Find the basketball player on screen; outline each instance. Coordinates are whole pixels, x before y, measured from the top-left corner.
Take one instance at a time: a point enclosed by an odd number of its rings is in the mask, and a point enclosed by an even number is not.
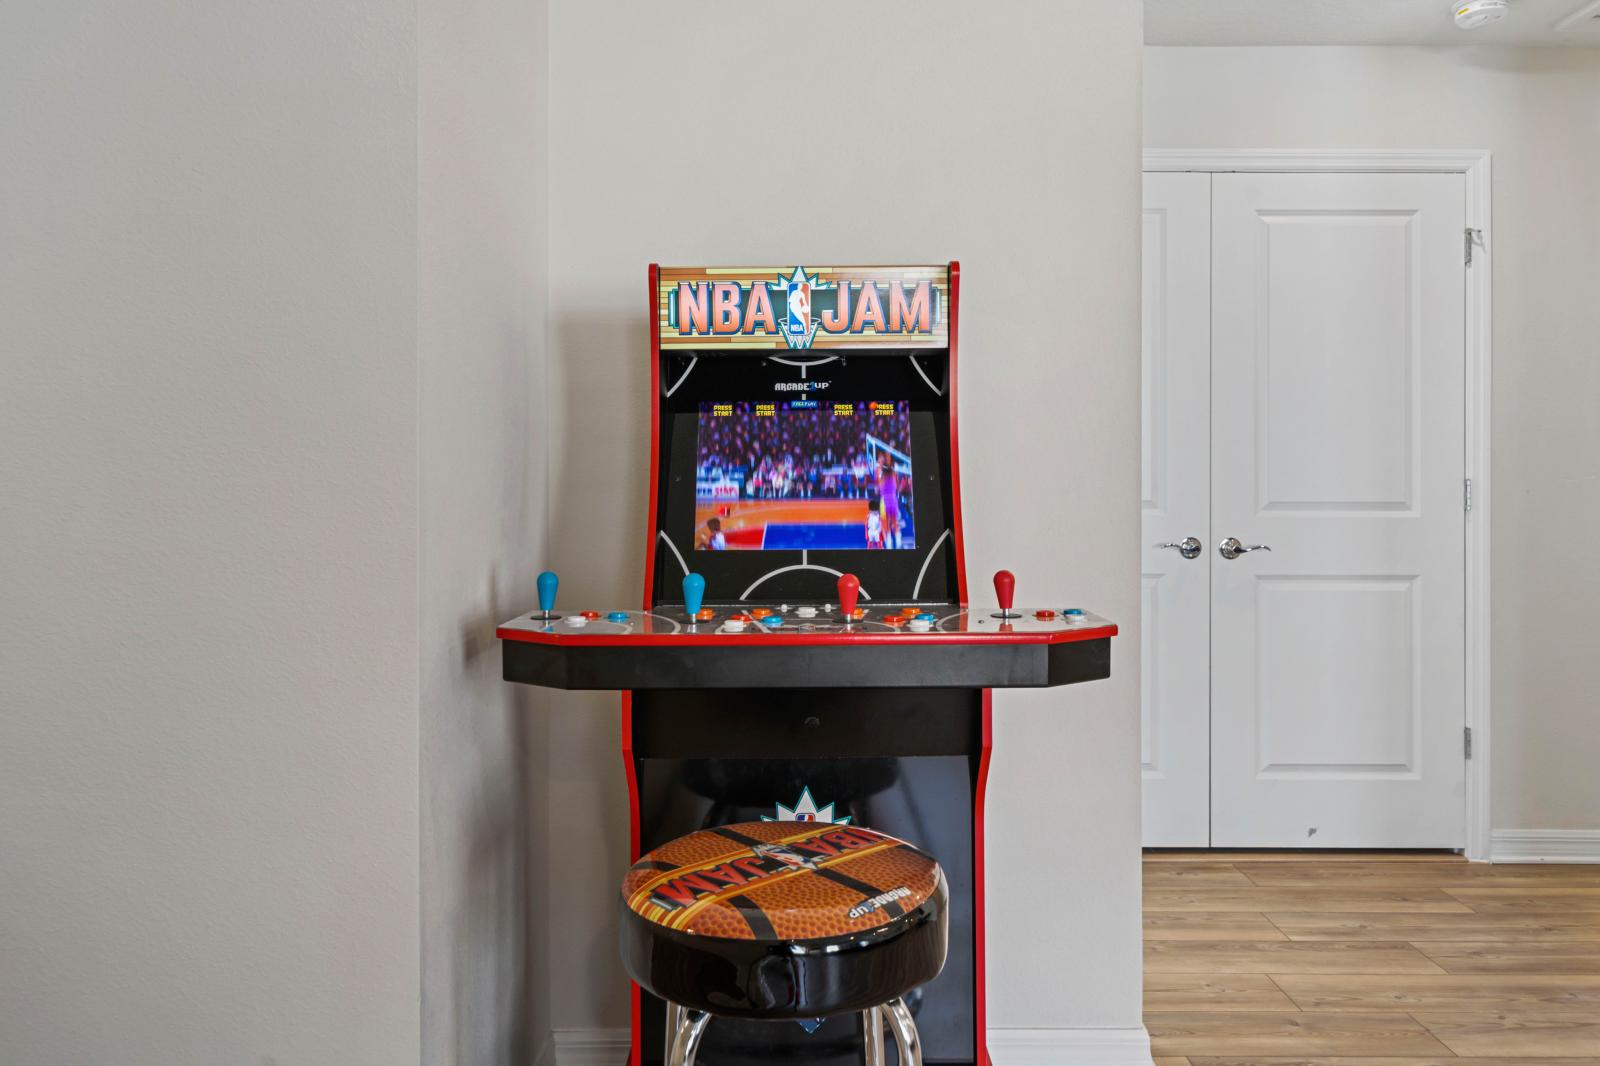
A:
[[[694,546],[696,550],[726,550],[727,545],[725,536],[722,531],[720,518],[711,516],[696,534]]]
[[[883,539],[887,547],[900,548],[900,520],[898,475],[894,469],[892,456],[886,451],[879,453],[879,468],[877,474],[877,485],[879,497],[882,502]]]
[[[865,529],[866,545],[867,549],[880,549],[884,547],[884,529],[879,500],[874,499],[869,502],[867,518]]]

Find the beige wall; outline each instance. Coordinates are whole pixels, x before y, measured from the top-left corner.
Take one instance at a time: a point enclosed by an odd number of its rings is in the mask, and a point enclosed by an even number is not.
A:
[[[682,6],[556,1],[551,16],[550,326],[551,549],[572,602],[633,604],[641,590],[648,416],[645,266],[650,262],[963,262],[962,437],[969,568],[980,597],[994,568],[1014,568],[1023,600],[1085,603],[1123,623],[1109,683],[998,696],[990,817],[992,1024],[1005,1028],[1139,1025],[1138,729],[1137,696],[1139,70],[1141,30],[1139,4],[820,2],[804,10],[806,33],[785,33],[786,10],[730,0]],[[552,952],[560,962],[553,1009],[557,1028],[625,1025],[627,1016],[608,887],[620,879],[628,840],[614,696],[556,698],[552,735]],[[1041,932],[1037,903],[1049,899],[1048,925]]]
[[[1145,144],[1153,148],[1293,148],[1490,149],[1493,157],[1494,343],[1493,402],[1493,825],[1498,829],[1600,828],[1600,792],[1593,767],[1600,763],[1600,673],[1594,605],[1600,601],[1600,572],[1591,543],[1600,523],[1600,300],[1595,300],[1595,256],[1600,244],[1600,51],[1584,49],[1249,48],[1149,48],[1145,56]]]
[[[419,6],[418,93],[418,343],[420,527],[422,1063],[528,1066],[548,1037],[550,985],[546,899],[548,722],[540,690],[503,683],[496,623],[531,606],[534,576],[543,558],[546,502],[545,367],[547,41],[545,5],[537,0],[429,0]]]
[[[392,1066],[418,1059],[418,858],[415,4],[393,0],[127,3],[7,4],[0,58],[0,574],[0,1060],[8,1064]]]

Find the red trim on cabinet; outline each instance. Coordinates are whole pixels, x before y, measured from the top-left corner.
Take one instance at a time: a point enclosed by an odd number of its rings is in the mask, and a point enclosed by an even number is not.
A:
[[[989,770],[992,741],[992,690],[984,689],[982,695],[981,753],[975,786],[973,822],[974,908],[975,952],[974,989],[975,993],[974,1030],[977,1048],[976,1063],[980,1066],[991,1066],[986,1041],[986,936],[984,825],[986,787]]]
[[[958,434],[957,353],[960,263],[952,260],[949,264],[949,305],[947,374],[949,395],[951,485],[952,495],[952,520],[957,586],[957,602],[963,607],[967,607],[968,601],[964,554]]]
[[[633,752],[631,692],[625,691],[620,694],[621,706],[621,749],[624,763],[629,812],[629,863],[636,862],[641,854],[641,841],[638,784]],[[630,981],[631,1025],[632,1044],[629,1061],[632,1066],[642,1066],[641,1001],[641,991],[638,985]]]
[[[653,575],[658,525],[660,370],[659,323],[659,264],[653,263],[648,267],[650,348],[650,434],[649,438],[650,466],[642,610],[652,610]]]

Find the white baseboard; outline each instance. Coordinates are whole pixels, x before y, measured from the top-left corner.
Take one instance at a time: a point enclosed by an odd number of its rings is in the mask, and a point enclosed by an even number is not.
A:
[[[990,1029],[988,1033],[988,1049],[994,1066],[1151,1066],[1152,1061],[1149,1037],[1145,1028],[1001,1029]]]
[[[1079,1029],[989,1029],[988,1047],[994,1066],[1152,1066],[1149,1038],[1144,1028],[1083,1028]],[[554,1066],[624,1066],[630,1050],[630,1032],[626,1029],[557,1029],[545,1050],[553,1049]],[[548,1057],[542,1052],[538,1061],[543,1066]]]
[[[631,1050],[631,1032],[625,1028],[610,1029],[558,1029],[553,1032],[554,1066],[625,1066]]]
[[[1600,863],[1600,830],[1555,830],[1524,829],[1520,830],[1493,830],[1491,836],[1491,861],[1498,863]]]

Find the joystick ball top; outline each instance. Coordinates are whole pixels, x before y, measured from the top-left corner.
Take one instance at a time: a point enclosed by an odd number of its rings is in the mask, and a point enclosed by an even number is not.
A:
[[[1002,611],[1009,612],[1013,603],[1015,587],[1015,575],[1008,570],[1000,570],[995,573],[993,580],[997,598],[997,603]]]
[[[844,574],[838,579],[837,586],[838,597],[841,611],[848,620],[855,613],[860,587],[860,582],[854,574]]]
[[[684,578],[682,584],[685,609],[685,613],[692,617],[700,611],[703,600],[705,585],[704,577],[696,573],[689,573]]]
[[[553,610],[556,600],[559,581],[558,577],[554,572],[546,571],[539,574],[536,579],[536,588],[540,611],[547,614]]]

